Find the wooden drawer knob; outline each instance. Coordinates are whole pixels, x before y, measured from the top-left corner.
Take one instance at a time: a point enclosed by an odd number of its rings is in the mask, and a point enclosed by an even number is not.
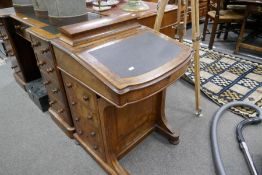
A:
[[[77,132],[80,136],[81,134],[82,136],[83,132],[82,130],[78,130]]]
[[[50,101],[49,104],[51,106],[57,102],[55,101]]]
[[[66,87],[69,88],[73,87],[72,86],[72,83],[66,83]]]
[[[75,121],[77,122],[81,120],[77,117],[75,117]]]
[[[48,72],[46,73],[50,73],[54,71],[54,69],[53,68],[49,68],[45,70]]]
[[[46,64],[44,61],[41,61],[36,65],[41,66],[42,66]]]
[[[43,84],[43,85],[47,85],[51,83],[51,82],[47,80],[48,81],[44,81]]]
[[[41,45],[41,43],[39,42],[35,42],[37,43],[32,43],[32,47],[37,47]]]
[[[53,90],[52,88],[52,91],[54,94],[58,92],[60,90],[58,88],[54,88]]]
[[[93,119],[93,116],[89,114],[87,117],[90,121],[91,120]]]
[[[93,149],[96,150],[98,150],[98,145],[93,145]]]
[[[12,50],[13,49],[9,49],[9,50],[5,52],[10,56],[14,56],[14,54]]]
[[[4,36],[3,39],[3,41],[8,41],[9,40],[8,36]]]
[[[60,109],[59,108],[58,113],[60,113],[60,114],[64,112],[64,109]]]
[[[50,49],[48,48],[44,49],[42,49],[41,52],[41,54],[45,54],[45,53],[49,52]]]
[[[73,106],[77,104],[76,102],[72,101],[71,104]]]
[[[96,136],[96,132],[94,131],[93,131],[89,134],[93,137]]]
[[[87,96],[83,96],[83,100],[85,101],[89,101],[89,97]]]

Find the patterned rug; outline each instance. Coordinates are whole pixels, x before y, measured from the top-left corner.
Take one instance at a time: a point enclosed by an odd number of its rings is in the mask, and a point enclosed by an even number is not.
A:
[[[262,108],[262,65],[258,63],[247,60],[240,58],[227,54],[220,52],[214,51],[201,47],[200,52],[200,63],[201,89],[204,94],[211,99],[217,104],[222,105],[232,101],[246,101],[257,105]],[[230,109],[235,113],[245,117],[253,117],[256,115],[254,111],[249,108],[239,107]],[[184,78],[191,83],[195,82],[194,81],[194,65],[192,65],[187,71]]]

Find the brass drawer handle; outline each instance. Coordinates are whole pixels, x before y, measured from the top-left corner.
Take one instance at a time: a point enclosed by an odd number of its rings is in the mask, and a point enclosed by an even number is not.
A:
[[[50,73],[54,71],[54,69],[53,68],[49,68],[45,70],[48,72],[46,73]]]
[[[51,106],[57,102],[55,101],[50,101],[49,104]]]
[[[43,54],[47,53],[47,51],[48,53],[50,49],[48,48],[44,49],[42,49],[41,52]]]
[[[94,131],[89,134],[93,137],[96,136],[96,132]]]
[[[57,93],[59,90],[58,88],[53,88],[55,89],[52,89],[53,94]]]
[[[43,84],[43,85],[47,85],[51,83],[51,82],[47,80],[48,81],[44,81]]]
[[[41,45],[41,43],[39,42],[35,42],[37,43],[32,43],[32,47],[37,47]]]
[[[64,111],[64,109],[60,109],[59,108],[58,113],[63,113]]]
[[[85,101],[89,101],[89,97],[87,96],[83,96],[83,100]]]
[[[66,87],[69,88],[73,87],[72,86],[72,83],[66,83]]]
[[[41,66],[42,66],[46,64],[44,61],[41,61],[36,65]]]

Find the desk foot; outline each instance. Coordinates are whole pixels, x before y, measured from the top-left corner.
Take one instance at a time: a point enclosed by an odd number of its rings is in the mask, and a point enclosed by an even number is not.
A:
[[[108,158],[107,162],[114,171],[114,173],[110,173],[109,171],[109,175],[130,175],[130,173],[120,164],[118,160],[114,154],[111,154],[109,160]],[[109,161],[111,162],[108,162]]]
[[[179,144],[179,140],[180,142],[178,132],[179,131],[173,132],[170,130],[169,129],[158,126],[156,126],[156,132],[157,132],[167,138],[169,142],[170,143],[174,145],[175,145]]]
[[[159,94],[160,102],[160,106],[159,104],[160,110],[159,116],[160,114],[160,116],[157,121],[156,126],[156,132],[160,133],[162,135],[167,138],[170,143],[175,145],[179,143],[179,136],[178,131],[172,131],[172,130],[168,123],[165,113],[165,105],[166,91],[164,90]]]

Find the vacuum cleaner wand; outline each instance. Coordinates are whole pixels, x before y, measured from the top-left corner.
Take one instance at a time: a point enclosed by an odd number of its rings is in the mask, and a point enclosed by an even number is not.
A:
[[[212,152],[214,163],[217,173],[217,175],[226,175],[226,172],[221,158],[220,151],[218,144],[217,133],[217,127],[219,120],[224,112],[231,107],[238,106],[244,106],[249,107],[253,109],[258,113],[258,117],[246,119],[240,122],[237,127],[237,137],[239,144],[240,142],[240,147],[244,154],[249,166],[252,175],[258,175],[251,157],[246,143],[242,133],[244,126],[248,126],[247,125],[260,123],[262,120],[262,109],[257,106],[250,103],[238,101],[234,101],[236,102],[231,102],[221,107],[216,113],[213,118],[211,126],[211,130],[210,134],[211,138],[211,144]]]
[[[244,120],[240,122],[237,126],[236,133],[237,131],[237,139],[239,143],[241,151],[242,151],[248,164],[250,171],[252,175],[258,175],[257,171],[253,162],[248,148],[244,138],[243,135],[243,129],[245,126],[258,124],[261,123],[262,119],[258,117],[257,118],[253,118]]]

